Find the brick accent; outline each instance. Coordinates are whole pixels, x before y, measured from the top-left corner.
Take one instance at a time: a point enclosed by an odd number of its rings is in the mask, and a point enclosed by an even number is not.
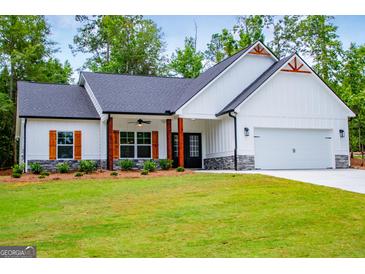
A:
[[[335,155],[335,165],[336,169],[349,168],[349,156],[347,155]]]
[[[79,169],[79,160],[29,160],[28,163],[28,171],[30,171],[30,163],[40,163],[45,170],[48,171],[52,172],[56,172],[56,167],[58,163],[60,163],[67,162],[70,166],[70,171],[75,171]],[[95,161],[97,164],[97,168],[100,168],[105,169],[106,167],[106,160],[92,160]]]
[[[134,166],[133,169],[141,170],[143,169],[143,165],[145,161],[148,161],[148,159],[130,159],[134,162]],[[118,159],[113,161],[113,170],[120,170],[121,168],[122,167],[118,166],[118,162],[122,160]],[[152,161],[156,162],[158,170],[160,168],[159,163],[159,159],[157,159]]]
[[[224,157],[220,157],[210,158],[204,159],[204,168],[210,170],[234,170],[234,156],[228,156]],[[250,170],[254,169],[254,156],[252,155],[238,155],[237,158],[237,166],[238,170]]]

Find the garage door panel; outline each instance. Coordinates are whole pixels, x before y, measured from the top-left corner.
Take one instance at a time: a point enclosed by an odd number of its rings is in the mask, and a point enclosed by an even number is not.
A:
[[[292,129],[282,129],[260,128],[255,128],[255,167],[262,169],[298,169],[321,168],[327,168],[331,167],[331,131],[329,130]]]

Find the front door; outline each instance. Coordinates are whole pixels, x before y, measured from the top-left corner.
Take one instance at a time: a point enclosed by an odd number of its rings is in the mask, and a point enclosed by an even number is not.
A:
[[[201,138],[201,134],[199,133],[184,133],[184,166],[187,168],[201,168],[202,166],[202,161]],[[173,132],[172,136],[173,156],[174,166],[177,167],[178,163],[178,134]]]

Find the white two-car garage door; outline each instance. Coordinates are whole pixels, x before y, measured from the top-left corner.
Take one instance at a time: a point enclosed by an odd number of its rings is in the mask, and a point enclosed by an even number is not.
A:
[[[255,168],[262,169],[295,169],[330,168],[332,167],[331,158],[331,130],[294,129],[255,128]]]

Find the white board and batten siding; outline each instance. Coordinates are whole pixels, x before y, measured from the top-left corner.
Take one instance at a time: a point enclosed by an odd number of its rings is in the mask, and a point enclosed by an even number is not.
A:
[[[262,150],[269,150],[267,146],[276,140],[277,146],[285,147],[285,139],[287,143],[293,138],[297,138],[297,146],[302,148],[312,143],[311,151],[318,150],[318,154],[328,155],[328,149],[330,154],[330,167],[335,167],[335,155],[348,155],[349,150],[348,135],[348,120],[349,112],[337,99],[313,74],[279,72],[270,80],[258,90],[240,106],[237,118],[238,128],[238,154],[249,155],[255,155],[255,151],[261,153],[258,159],[259,165],[266,166],[260,162],[260,156],[264,155],[268,158],[273,157],[274,149],[263,154]],[[307,168],[326,167],[328,158],[324,155],[321,164],[313,164]],[[267,142],[253,137],[257,135],[271,136],[272,140]],[[244,127],[249,128],[250,132],[249,136],[244,136]],[[345,138],[340,138],[339,129],[345,130]],[[286,165],[273,166],[271,168],[280,168]],[[291,158],[287,156],[287,163]],[[290,162],[286,166],[290,168]],[[304,163],[303,168],[308,167]],[[293,163],[293,168],[297,165]]]
[[[262,56],[247,54],[241,57],[229,68],[204,88],[190,101],[177,112],[182,117],[209,118],[214,119],[216,114],[240,93],[269,67],[274,63],[274,59],[268,56]]]
[[[66,131],[70,131],[81,130],[82,134],[82,159],[88,159],[97,160],[101,158],[100,151],[100,120],[82,120],[60,119],[39,119],[27,118],[27,124],[26,147],[27,160],[49,160],[49,130]]]

